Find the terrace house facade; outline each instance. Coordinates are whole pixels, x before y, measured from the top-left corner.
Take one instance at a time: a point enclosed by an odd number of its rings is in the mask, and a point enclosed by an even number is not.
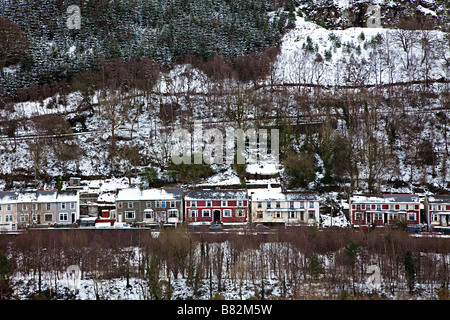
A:
[[[133,224],[141,224],[151,226],[176,225],[182,222],[183,198],[183,189],[179,188],[160,188],[149,189],[127,188],[118,191],[116,198],[116,213],[118,221]]]
[[[237,189],[235,190],[194,190],[186,191],[185,196],[185,221],[189,224],[200,224],[223,223],[224,225],[239,224],[246,224],[248,220],[248,194],[246,190]]]
[[[5,231],[17,230],[17,192],[0,192],[0,231],[4,230]]]
[[[349,197],[349,217],[353,225],[392,225],[401,221],[410,224],[420,224],[420,200],[419,196],[411,194],[384,194],[382,195],[355,195]]]
[[[434,196],[429,196],[425,198],[424,208],[428,223],[430,228],[449,227],[450,225],[450,195],[432,195]]]
[[[287,225],[302,225],[300,224],[311,225],[318,224],[320,220],[319,206],[319,202],[315,195],[295,192],[282,192],[281,188],[269,188],[265,189],[255,189],[249,190],[249,194],[251,202],[252,223],[283,223]]]
[[[17,196],[16,214],[19,228],[23,228],[31,226],[48,226],[56,224],[61,225],[70,225],[76,222],[79,218],[79,195],[77,191],[58,191],[29,191],[19,192]]]

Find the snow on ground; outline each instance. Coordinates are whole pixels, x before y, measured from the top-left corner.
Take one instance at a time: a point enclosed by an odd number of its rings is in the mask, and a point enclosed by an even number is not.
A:
[[[368,84],[409,81],[423,78],[424,67],[420,62],[423,52],[417,41],[408,56],[420,67],[409,72],[405,70],[407,57],[398,40],[399,34],[397,29],[375,28],[365,28],[355,27],[342,30],[328,30],[312,22],[305,21],[303,17],[297,17],[295,28],[289,31],[282,39],[281,52],[277,61],[276,78],[278,83],[309,83],[325,85],[343,85],[353,79],[346,79],[348,75],[346,66],[352,63],[356,66],[363,66],[363,80]],[[446,76],[443,66],[444,60],[435,57],[431,63],[432,67],[428,76],[432,79],[438,79]],[[391,66],[391,71],[380,67],[383,54],[388,54],[396,60]],[[440,31],[427,31],[430,38],[441,42],[445,34]],[[324,63],[315,63],[317,53],[324,59]],[[414,33],[416,39],[420,39],[422,31],[408,31]],[[309,50],[304,51],[304,46],[308,44],[308,38],[311,40]],[[382,39],[382,43],[377,43],[378,39]],[[332,57],[327,58],[327,54]]]

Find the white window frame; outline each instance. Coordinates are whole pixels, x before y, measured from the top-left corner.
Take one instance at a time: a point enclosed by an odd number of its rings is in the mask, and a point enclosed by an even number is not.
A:
[[[211,210],[209,209],[202,209],[202,217],[211,217]]]
[[[225,217],[231,217],[232,215],[232,210],[230,209],[224,209],[222,213],[222,216]]]
[[[190,209],[189,212],[189,217],[192,218],[197,218],[198,216],[198,210]]]
[[[176,209],[172,209],[168,210],[168,218],[178,218],[178,210]]]
[[[236,209],[236,217],[245,217],[245,209]]]
[[[144,219],[154,219],[154,211],[152,210],[145,210],[144,213]]]
[[[59,215],[59,221],[62,221],[67,222],[69,219],[69,214],[66,212],[60,212]]]
[[[124,215],[125,219],[135,219],[135,211],[133,210],[126,210],[125,212],[124,210]],[[127,216],[130,215],[131,215],[131,217]]]

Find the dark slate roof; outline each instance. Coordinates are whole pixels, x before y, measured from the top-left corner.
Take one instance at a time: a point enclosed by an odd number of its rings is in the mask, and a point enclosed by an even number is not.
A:
[[[182,200],[183,198],[183,189],[181,188],[164,188],[162,189],[173,195],[176,200]]]
[[[450,195],[432,195],[427,197],[427,202],[430,203],[449,203],[450,205]]]
[[[185,200],[196,200],[200,199],[205,200],[248,200],[248,195],[247,190],[235,189],[237,190],[212,190],[206,189],[208,190],[194,190],[186,191],[185,196]]]
[[[4,203],[11,201],[16,201],[18,197],[18,196],[17,192],[3,191],[1,192],[0,193],[0,202],[6,202]]]
[[[394,202],[405,203],[409,202],[418,203],[420,202],[420,199],[418,195],[410,194],[383,194],[383,198],[385,199],[389,199],[390,202]]]
[[[291,192],[287,191],[286,193],[285,191],[286,200],[290,201],[307,200],[318,200],[318,196],[315,194],[311,193],[295,192]]]

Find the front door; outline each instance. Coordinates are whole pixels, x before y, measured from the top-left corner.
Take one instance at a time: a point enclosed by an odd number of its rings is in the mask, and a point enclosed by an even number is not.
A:
[[[213,219],[215,223],[221,222],[220,221],[220,210],[214,210],[213,213]]]

